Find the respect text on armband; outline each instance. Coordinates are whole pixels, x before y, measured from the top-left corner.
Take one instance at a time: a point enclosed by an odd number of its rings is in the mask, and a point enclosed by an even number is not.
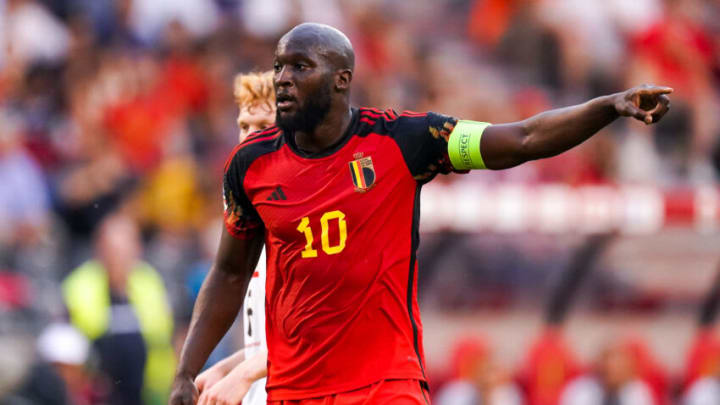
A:
[[[472,167],[472,160],[470,154],[470,133],[465,132],[460,135],[459,143],[460,149],[460,155],[464,165],[468,167]]]

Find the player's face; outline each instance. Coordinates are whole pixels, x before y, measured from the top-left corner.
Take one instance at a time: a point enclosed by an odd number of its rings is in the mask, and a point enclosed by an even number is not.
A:
[[[296,131],[311,132],[324,118],[330,110],[333,80],[333,74],[324,58],[316,52],[294,43],[281,41],[276,52],[274,64],[274,83],[276,91],[276,104],[277,108],[276,119],[277,125],[286,131]]]
[[[239,129],[239,142],[242,142],[250,133],[261,130],[274,124],[275,120],[275,109],[271,106],[265,103],[260,103],[249,106],[242,106],[239,110],[237,121]]]

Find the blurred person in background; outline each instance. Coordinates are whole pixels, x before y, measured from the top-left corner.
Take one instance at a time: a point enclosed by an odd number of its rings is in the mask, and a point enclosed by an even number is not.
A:
[[[177,331],[174,338],[177,352],[181,349],[182,342],[185,339],[186,327],[190,320],[190,316],[192,308],[203,282],[212,263],[212,255],[217,248],[219,241],[217,235],[217,231],[222,224],[222,218],[216,218],[202,232],[199,243],[202,257],[191,264],[184,280],[187,294],[187,299],[182,306],[182,327]],[[239,346],[238,342],[239,338],[238,334],[232,328],[224,337],[210,355],[206,363],[205,367],[211,367],[221,360],[235,352]],[[239,324],[239,320],[235,319],[235,324]]]
[[[697,330],[686,355],[686,364],[680,387],[680,391],[683,396],[685,405],[700,405],[720,403],[720,339],[716,327],[718,314],[720,313],[720,265],[718,265],[714,280],[704,298],[699,310]]]
[[[659,152],[672,164],[664,168],[666,176],[676,183],[679,178],[688,178],[695,183],[705,184],[715,180],[709,153],[720,130],[720,116],[716,113],[720,105],[717,89],[717,79],[713,74],[718,65],[717,54],[718,50],[714,48],[713,37],[705,20],[711,6],[700,0],[663,0],[661,16],[645,29],[638,32],[629,39],[630,58],[626,75],[626,82],[659,80],[676,89],[678,106],[687,110],[688,125],[685,131],[671,131],[669,136],[656,137],[655,141]]]
[[[238,74],[234,80],[233,93],[239,110],[237,118],[237,124],[239,129],[238,140],[241,143],[252,133],[271,126],[275,123],[275,91],[273,85],[273,71],[269,71],[261,73]]]
[[[5,4],[4,39],[3,47],[6,53],[6,62],[12,65],[17,64],[24,67],[38,61],[55,62],[63,58],[68,50],[69,42],[68,28],[40,2],[36,0],[6,0]]]
[[[150,405],[165,403],[175,363],[171,342],[173,321],[163,280],[151,266],[140,259],[142,250],[139,230],[134,220],[122,213],[115,213],[104,220],[97,231],[95,245],[96,258],[86,262],[70,273],[62,283],[63,293],[72,324],[90,339],[98,353],[100,361],[100,369],[106,376],[109,389],[109,403],[113,405]]]
[[[198,404],[235,405],[241,401],[247,405],[257,405],[266,404],[265,377],[267,373],[267,344],[265,336],[265,258],[263,252],[250,281],[243,305],[244,347],[200,374],[194,381],[200,393]],[[275,121],[275,92],[273,86],[273,72],[269,71],[262,73],[239,74],[234,79],[234,94],[239,111],[237,119],[239,130],[238,140],[241,143],[252,133],[273,125]]]
[[[639,366],[629,346],[621,343],[607,345],[600,355],[594,371],[590,374],[579,377],[569,383],[565,388],[560,398],[559,405],[658,405],[652,394],[651,387],[643,381],[639,373]]]
[[[524,403],[522,393],[509,376],[493,358],[490,350],[481,339],[474,337],[467,337],[457,342],[454,347],[451,361],[454,377],[441,388],[433,398],[433,402],[438,405],[520,405]]]
[[[62,323],[56,323],[50,325],[42,331],[37,341],[37,349],[39,360],[32,368],[21,388],[7,401],[11,404],[64,405],[88,405],[96,403],[98,393],[92,385],[91,375],[87,372],[86,367],[90,352],[90,345],[86,337],[71,325]]]
[[[685,369],[683,373],[681,385],[681,389],[684,393],[699,380],[700,380],[720,374],[720,339],[713,325],[705,325],[699,329],[694,337],[687,354]]]
[[[51,172],[50,178],[54,184],[56,210],[68,234],[63,247],[65,252],[62,270],[63,274],[76,267],[91,254],[93,233],[105,217],[116,210],[134,189],[139,180],[139,175],[131,170],[130,159],[125,157],[104,123],[106,112],[110,104],[121,99],[134,88],[127,63],[122,63],[118,51],[110,49],[100,58],[95,50],[87,57],[70,61],[64,79],[68,110],[63,125],[56,128],[52,144],[56,147],[60,160],[57,168]]]
[[[562,328],[558,325],[551,325],[544,329],[529,347],[522,366],[518,374],[519,378],[526,391],[529,405],[556,405],[563,389],[568,382],[581,373],[581,367],[571,346],[564,335]]]
[[[37,245],[45,233],[49,224],[50,206],[49,191],[41,168],[36,161],[23,145],[22,123],[19,116],[6,109],[1,109],[0,115],[0,259],[6,253],[10,255],[12,249]],[[0,263],[8,266],[13,263]],[[4,247],[9,252],[2,252]]]
[[[657,405],[667,405],[671,403],[670,398],[670,382],[667,371],[664,366],[650,349],[645,338],[636,337],[623,340],[622,344],[630,354],[635,365],[638,378],[647,385],[651,392],[654,401],[653,403]]]
[[[70,324],[62,323],[55,323],[50,325],[40,334],[37,344],[40,355],[46,361],[52,364],[64,383],[70,405],[88,405],[95,402],[98,393],[93,385],[92,376],[87,368],[87,363],[90,356],[90,344],[86,337]]]
[[[563,332],[570,312],[583,284],[593,270],[602,253],[613,238],[613,234],[597,234],[589,237],[575,249],[566,267],[563,271],[548,300],[545,309],[543,330],[530,346],[519,375],[519,379],[524,385],[530,405],[556,405],[566,384],[581,373],[581,367]]]

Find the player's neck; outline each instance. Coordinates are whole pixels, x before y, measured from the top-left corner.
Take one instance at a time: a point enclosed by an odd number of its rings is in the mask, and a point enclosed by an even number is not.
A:
[[[352,112],[348,104],[344,104],[330,109],[324,120],[320,122],[312,132],[305,132],[297,131],[295,134],[295,142],[298,148],[308,153],[318,153],[327,149],[338,142],[345,133],[352,120]]]

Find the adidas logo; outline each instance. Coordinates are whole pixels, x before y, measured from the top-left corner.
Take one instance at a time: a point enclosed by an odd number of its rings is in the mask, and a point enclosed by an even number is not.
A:
[[[267,201],[288,200],[287,199],[285,195],[280,186],[278,186],[274,192],[267,198]]]

